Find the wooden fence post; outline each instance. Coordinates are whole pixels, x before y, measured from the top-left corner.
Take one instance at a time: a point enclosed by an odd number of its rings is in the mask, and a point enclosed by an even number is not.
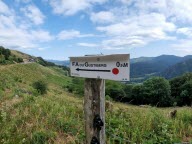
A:
[[[101,79],[90,79],[86,78],[85,81],[85,86],[84,91],[85,95],[84,100],[84,108],[85,120],[85,124],[86,144],[91,144],[91,142],[96,142],[93,144],[105,144],[105,80]],[[102,129],[96,128],[94,127],[94,123],[95,117],[99,117],[102,121],[103,125],[101,128]]]

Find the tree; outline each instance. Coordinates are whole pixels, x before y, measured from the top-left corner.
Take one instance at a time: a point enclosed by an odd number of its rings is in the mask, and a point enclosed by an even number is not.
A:
[[[125,92],[126,96],[125,96],[128,102],[129,101],[133,101],[132,93],[133,85],[131,84],[127,84],[123,85],[123,91]]]
[[[133,86],[132,91],[132,98],[134,99],[133,103],[136,104],[140,104],[138,105],[143,104],[144,104],[143,88],[143,85],[141,84],[137,84]]]
[[[24,61],[23,60],[22,58],[18,58],[18,62],[20,63]]]
[[[4,53],[6,61],[7,59],[8,61],[10,54],[11,56],[11,51],[9,49],[5,49],[5,53]]]
[[[192,73],[185,73],[184,75],[174,78],[170,80],[171,89],[171,93],[172,99],[173,97],[176,103],[177,101],[177,105],[181,106],[186,105],[186,100],[182,99],[185,97],[186,97],[187,93],[186,94],[185,87],[190,84],[187,84],[187,82],[192,81]],[[186,83],[187,85],[185,85]]]
[[[106,95],[108,95],[112,98],[117,101],[127,101],[126,99],[126,95],[123,89],[123,85],[121,83],[113,81],[106,81]]]
[[[188,106],[192,105],[192,80],[188,81],[181,86],[182,90],[180,96],[180,100],[181,100],[183,104],[190,105]]]
[[[5,61],[7,61],[10,62],[8,61],[10,56],[11,56],[11,51],[8,49],[3,48],[5,47],[0,46],[0,63],[2,64],[6,64],[7,62]]]
[[[169,106],[171,105],[170,101],[171,103],[171,88],[168,80],[165,79],[161,77],[153,77],[153,78],[146,80],[143,84],[143,91],[144,101],[146,104],[150,104],[158,106]]]

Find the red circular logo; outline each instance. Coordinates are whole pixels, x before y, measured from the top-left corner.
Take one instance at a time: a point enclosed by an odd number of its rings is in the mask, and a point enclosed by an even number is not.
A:
[[[119,73],[119,69],[117,68],[113,68],[112,71],[113,74],[116,75]]]

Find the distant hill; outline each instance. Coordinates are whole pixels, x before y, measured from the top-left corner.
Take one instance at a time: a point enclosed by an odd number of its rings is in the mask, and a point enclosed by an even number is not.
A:
[[[189,71],[190,71],[191,67],[190,63],[190,59],[192,59],[192,55],[189,55],[182,57],[171,55],[160,55],[162,56],[152,57],[144,57],[134,58],[129,61],[131,61],[130,66],[131,71],[130,72],[131,81],[134,82],[141,82],[148,78],[152,76],[162,76],[166,78],[172,78],[175,76],[177,76]],[[57,65],[60,65],[69,66],[71,62],[67,61],[63,61],[51,60],[47,60],[54,63]]]
[[[141,58],[134,59],[134,61],[131,60],[131,77],[133,78],[144,77],[144,76],[158,73],[162,71],[170,66],[171,66],[181,61],[182,61],[182,57],[179,57],[171,55],[161,55],[161,56],[150,58],[141,59]]]
[[[68,68],[70,64],[69,60],[60,61],[58,60],[47,60],[47,61],[57,64],[55,65],[68,66]]]
[[[140,58],[135,58],[131,59],[131,63],[133,64],[134,63],[142,62],[146,62],[151,60],[155,58],[153,57],[138,57]]]
[[[168,79],[181,75],[184,73],[188,72],[192,72],[192,57],[191,59],[187,59],[174,65],[169,67],[162,72],[161,71],[160,76],[162,76]]]
[[[131,81],[134,82],[141,82],[148,78],[152,76],[161,76],[169,79],[170,78],[181,75],[186,72],[192,72],[192,55],[188,55],[183,57],[180,57],[172,55],[160,55],[162,56],[152,57],[146,57],[134,58],[129,61],[131,61],[130,66],[131,71],[130,72]],[[10,50],[0,46],[0,63],[1,65],[17,63],[25,62],[23,63],[31,62],[35,62],[40,64],[44,66],[52,66],[57,65],[64,66],[63,69],[69,69],[66,67],[69,67],[70,63],[68,60],[64,61],[54,60],[44,60],[44,59],[40,57],[36,57],[14,50]]]
[[[142,62],[140,58],[137,58],[140,60],[134,59],[134,62],[131,61],[131,75],[132,81],[139,82],[140,82],[152,76],[160,76],[158,75],[168,78],[172,78],[175,76],[172,74],[168,75],[166,71],[167,71],[173,66],[178,64],[179,63],[185,62],[187,60],[192,59],[192,56],[190,55],[184,57],[180,57],[172,55],[161,55],[161,56],[150,58],[146,59],[146,57]],[[180,71],[178,67],[175,67],[177,68],[173,70],[176,72],[176,73]],[[189,71],[182,70],[184,71],[177,74],[179,74],[179,75]],[[178,71],[177,69],[178,68]]]

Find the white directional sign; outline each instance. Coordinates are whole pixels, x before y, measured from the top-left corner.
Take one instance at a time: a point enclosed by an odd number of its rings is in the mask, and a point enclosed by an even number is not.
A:
[[[92,78],[107,79],[121,81],[129,81],[130,79],[130,55],[128,54],[117,54],[113,55],[104,55],[94,56],[74,57],[70,57],[70,62],[71,76],[81,77],[88,78]]]

